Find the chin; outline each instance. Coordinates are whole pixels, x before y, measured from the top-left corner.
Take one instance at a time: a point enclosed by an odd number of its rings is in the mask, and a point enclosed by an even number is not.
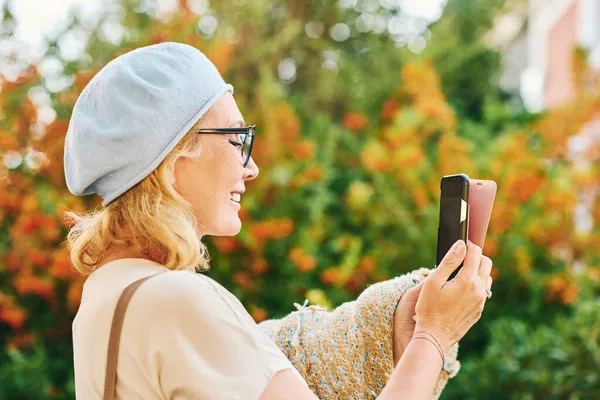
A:
[[[236,216],[234,220],[228,222],[223,224],[220,229],[217,230],[218,234],[213,235],[216,236],[236,236],[241,230],[242,224],[240,219]]]

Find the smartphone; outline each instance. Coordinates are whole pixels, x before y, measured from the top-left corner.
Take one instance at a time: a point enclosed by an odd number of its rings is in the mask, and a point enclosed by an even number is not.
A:
[[[469,240],[483,249],[491,215],[497,189],[497,183],[491,180],[470,179],[469,195],[468,206],[469,204],[468,227],[468,236]]]
[[[467,244],[469,223],[469,198],[470,178],[465,174],[443,176],[440,186],[441,191],[437,249],[436,266],[440,265],[442,260],[455,242],[461,239]],[[448,279],[452,279],[458,272],[462,266],[462,262],[459,267]]]

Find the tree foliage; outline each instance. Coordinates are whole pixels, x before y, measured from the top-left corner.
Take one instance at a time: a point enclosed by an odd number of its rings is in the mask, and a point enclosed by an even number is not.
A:
[[[465,338],[460,349],[464,370],[446,387],[445,398],[488,397],[493,393],[519,398],[581,398],[599,391],[597,342],[597,302],[591,301],[600,289],[600,218],[598,144],[584,153],[576,164],[566,156],[567,141],[600,113],[600,95],[580,51],[573,56],[579,91],[571,103],[537,116],[515,108],[497,86],[501,57],[480,39],[506,4],[501,0],[450,2],[443,17],[427,31],[403,12],[360,0],[354,8],[341,8],[337,1],[244,0],[211,3],[209,10],[183,3],[167,14],[129,0],[105,12],[95,25],[76,13],[68,27],[51,42],[44,57],[60,64],[70,85],[60,90],[36,63],[14,80],[3,80],[0,95],[0,152],[4,155],[0,183],[0,392],[0,398],[73,398],[71,322],[79,303],[84,279],[72,272],[63,242],[67,227],[60,217],[65,209],[81,211],[101,206],[98,197],[75,198],[67,192],[63,174],[63,144],[70,114],[79,93],[102,66],[118,55],[137,47],[165,41],[185,42],[201,49],[236,88],[235,98],[246,120],[259,126],[253,154],[262,174],[249,185],[242,207],[243,231],[236,237],[206,238],[213,258],[211,275],[239,297],[257,321],[284,315],[304,300],[330,307],[352,299],[369,284],[434,264],[440,177],[462,171],[472,177],[496,180],[499,188],[484,252],[494,260],[494,294],[481,321]],[[401,34],[378,33],[375,22],[369,31],[359,32],[355,20],[365,14],[399,19]],[[75,60],[64,57],[60,38],[74,34],[89,33],[85,54]],[[573,213],[584,196],[589,202],[592,230],[577,231]],[[416,55],[402,45],[414,35],[429,38],[426,50]],[[47,98],[57,117],[50,123],[41,122],[39,98]]]

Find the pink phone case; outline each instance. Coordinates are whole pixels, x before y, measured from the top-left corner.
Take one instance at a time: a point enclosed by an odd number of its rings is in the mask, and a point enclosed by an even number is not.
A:
[[[476,244],[483,249],[497,189],[496,182],[489,180],[470,179],[469,198],[469,216],[468,237],[470,241]]]

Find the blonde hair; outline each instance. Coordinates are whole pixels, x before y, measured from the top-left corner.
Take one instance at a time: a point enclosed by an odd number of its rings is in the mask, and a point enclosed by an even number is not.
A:
[[[199,136],[194,132],[210,115],[210,109],[180,141],[176,146],[153,172],[101,210],[94,210],[81,214],[70,211],[65,212],[64,216],[72,225],[66,237],[70,260],[76,270],[80,273],[86,275],[94,271],[98,264],[114,247],[127,246],[139,249],[143,257],[161,264],[172,270],[196,268],[205,269],[209,268],[209,257],[206,247],[197,236],[196,229],[197,224],[192,207],[175,189],[173,175],[175,163],[181,157],[198,157],[201,151]]]

